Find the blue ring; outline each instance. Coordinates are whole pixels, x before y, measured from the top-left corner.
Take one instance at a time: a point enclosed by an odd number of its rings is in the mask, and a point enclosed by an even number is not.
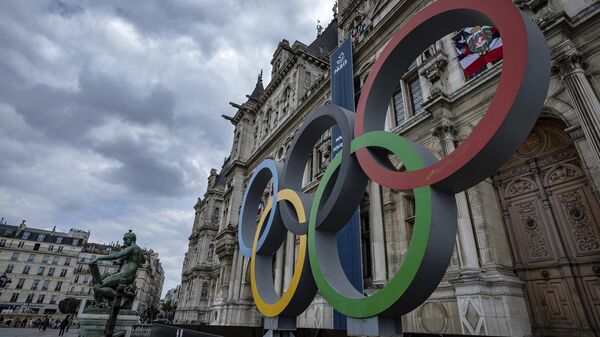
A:
[[[255,169],[246,189],[239,215],[238,240],[240,251],[243,255],[249,258],[252,256],[252,248],[257,226],[257,211],[263,191],[271,178],[273,179],[273,191],[272,200],[277,200],[277,195],[279,188],[279,175],[282,165],[270,159],[267,159],[260,163]],[[280,219],[278,203],[273,201],[273,205],[265,224],[263,224],[263,230],[257,244],[257,252],[261,253],[265,252],[275,253],[285,237],[286,233],[285,227],[280,223],[274,224],[276,219]]]

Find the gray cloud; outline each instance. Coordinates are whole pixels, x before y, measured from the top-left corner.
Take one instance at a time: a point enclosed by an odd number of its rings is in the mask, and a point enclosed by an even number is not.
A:
[[[278,42],[284,38],[309,43],[314,38],[316,18],[328,22],[333,1],[326,3],[317,0],[268,2],[254,0],[232,1],[166,1],[158,0],[136,1],[48,0],[48,1],[4,1],[0,13],[0,165],[0,214],[14,224],[25,218],[31,226],[91,229],[93,240],[107,242],[119,240],[127,229],[135,229],[142,245],[159,251],[167,277],[165,290],[180,282],[181,265],[193,219],[193,204],[205,190],[206,177],[211,167],[220,167],[231,146],[232,126],[219,115],[233,113],[228,101],[243,102],[252,90],[260,68],[265,70],[265,81],[269,81],[270,59]]]

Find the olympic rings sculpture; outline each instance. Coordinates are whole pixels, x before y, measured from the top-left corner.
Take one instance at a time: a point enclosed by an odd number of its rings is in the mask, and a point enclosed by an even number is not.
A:
[[[295,317],[306,309],[318,291],[334,309],[351,318],[395,317],[412,311],[428,298],[442,279],[453,251],[457,225],[455,195],[491,176],[509,158],[528,135],[540,114],[549,84],[550,62],[546,41],[538,27],[515,7],[511,0],[438,0],[419,12],[396,33],[376,61],[363,87],[356,115],[333,104],[322,106],[309,115],[293,138],[284,165],[268,159],[256,166],[245,193],[240,214],[238,238],[240,252],[250,259],[252,291],[258,310],[267,317]],[[419,53],[442,37],[466,26],[475,24],[496,26],[503,37],[504,63],[496,92],[486,112],[470,136],[453,152],[439,160],[427,149],[395,134],[382,131],[392,93],[401,77]],[[337,252],[336,233],[345,225],[359,205],[369,179],[385,187],[396,190],[412,190],[415,196],[416,219],[409,249],[398,271],[384,288],[367,297],[353,287],[343,272]],[[334,124],[342,131],[343,149],[332,160],[321,179],[314,196],[304,193],[301,184],[306,161],[319,137]],[[272,260],[289,231],[300,237],[299,250],[293,277],[287,290],[281,297],[276,293],[272,277]],[[269,180],[273,181],[273,195],[257,223],[255,214]],[[396,170],[389,158],[390,152],[402,161],[405,170]]]

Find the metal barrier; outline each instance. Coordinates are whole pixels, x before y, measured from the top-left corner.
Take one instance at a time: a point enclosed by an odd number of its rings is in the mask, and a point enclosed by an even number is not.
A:
[[[192,330],[181,328],[174,326],[170,326],[164,325],[154,324],[151,329],[150,337],[223,337],[221,336]]]
[[[140,324],[133,326],[132,330],[131,337],[150,337],[152,332],[153,325],[151,324]]]

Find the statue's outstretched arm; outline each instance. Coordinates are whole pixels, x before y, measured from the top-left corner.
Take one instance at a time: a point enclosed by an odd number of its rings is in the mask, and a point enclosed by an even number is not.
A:
[[[128,247],[118,252],[113,253],[108,255],[100,256],[95,258],[90,261],[90,264],[94,263],[100,260],[115,260],[125,256],[129,255],[132,249],[132,247]]]

